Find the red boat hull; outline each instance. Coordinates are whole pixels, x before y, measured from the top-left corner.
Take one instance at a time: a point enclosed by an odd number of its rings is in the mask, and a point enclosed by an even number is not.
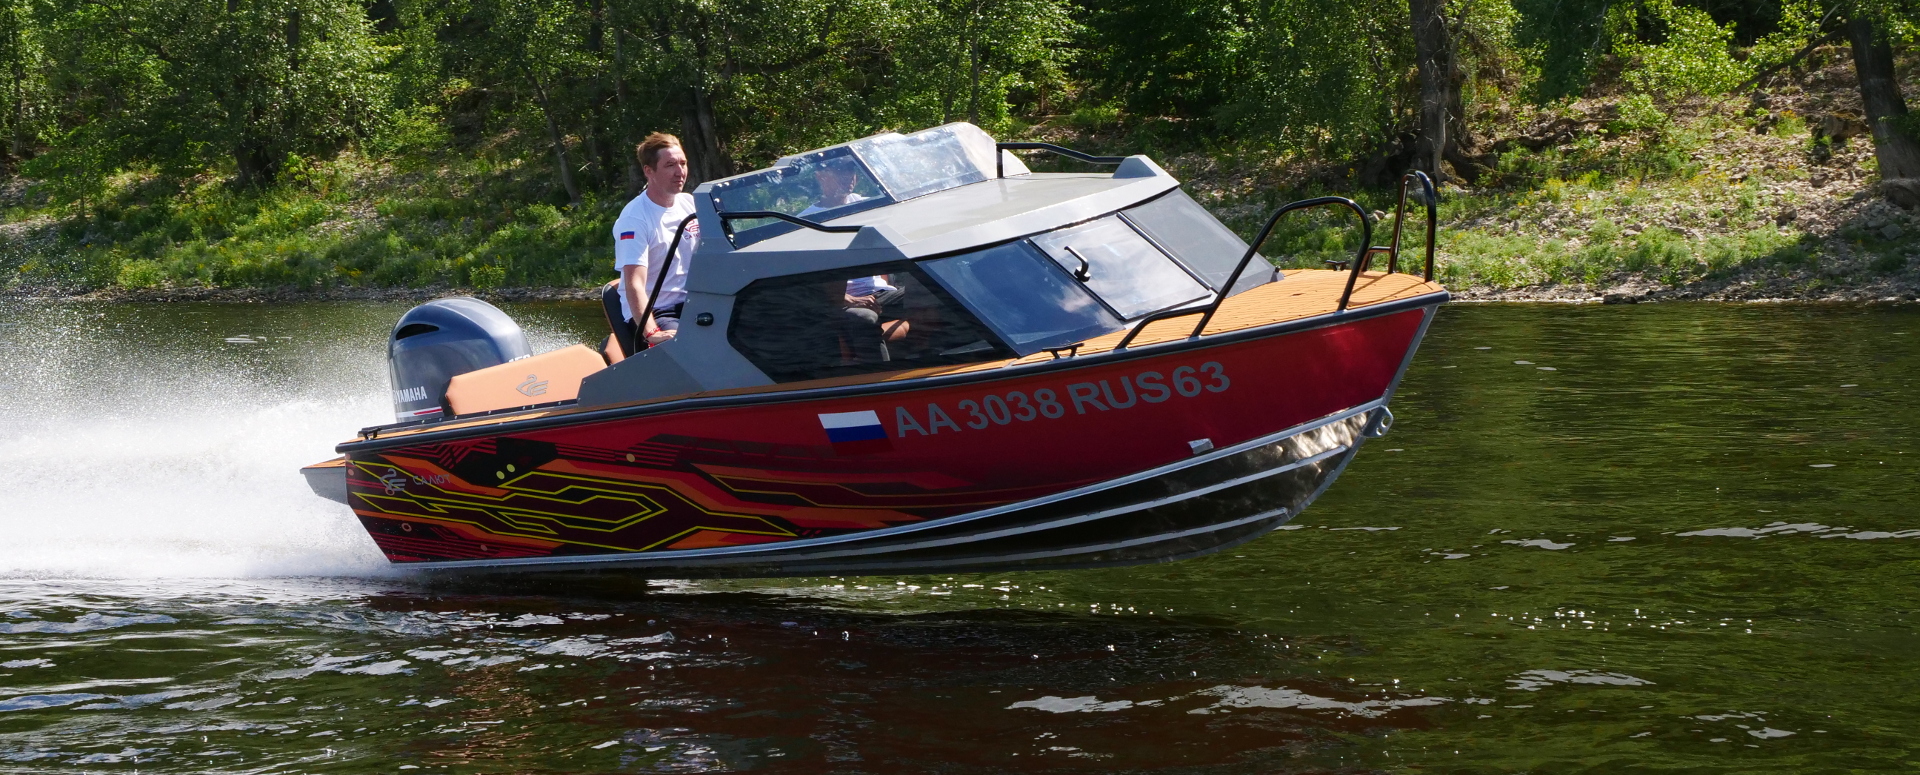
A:
[[[390,561],[419,567],[548,569],[623,566],[669,575],[745,575],[1111,564],[1179,558],[1250,538],[1291,518],[1337,475],[1385,404],[1442,296],[1322,321],[1101,356],[907,382],[681,401],[343,445],[349,502]]]

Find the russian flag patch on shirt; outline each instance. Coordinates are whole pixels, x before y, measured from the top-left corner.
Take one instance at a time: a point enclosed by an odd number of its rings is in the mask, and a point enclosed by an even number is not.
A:
[[[636,232],[632,231],[628,231],[619,233],[619,240],[628,240],[636,238]]]
[[[859,453],[887,451],[891,449],[886,432],[874,410],[856,412],[817,414],[819,421],[836,451]]]

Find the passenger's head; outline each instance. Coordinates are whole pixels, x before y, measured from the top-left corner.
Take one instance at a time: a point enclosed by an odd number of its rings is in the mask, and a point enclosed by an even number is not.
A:
[[[688,177],[688,161],[678,138],[671,134],[656,132],[647,137],[636,148],[636,153],[646,179],[648,190],[678,193],[683,188]]]
[[[820,205],[824,207],[832,207],[845,204],[852,193],[857,181],[857,173],[845,159],[835,159],[821,164],[817,169],[815,175],[821,195]]]

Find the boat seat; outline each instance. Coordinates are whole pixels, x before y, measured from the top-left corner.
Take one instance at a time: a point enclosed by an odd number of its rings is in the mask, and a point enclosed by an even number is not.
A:
[[[610,333],[606,338],[601,348],[601,353],[608,365],[616,364],[625,359],[625,354],[616,336]]]
[[[604,357],[585,345],[574,345],[562,349],[470,372],[453,377],[446,393],[446,401],[453,414],[460,415],[577,399],[581,382],[585,377],[608,367]]]
[[[613,337],[618,346],[621,358],[609,358],[610,362],[633,356],[636,349],[633,332],[622,313],[617,279],[604,285],[601,296],[603,311]]]

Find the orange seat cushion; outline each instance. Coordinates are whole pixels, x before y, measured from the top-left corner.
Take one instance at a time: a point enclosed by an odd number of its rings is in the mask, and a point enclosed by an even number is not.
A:
[[[573,346],[452,377],[446,396],[448,407],[457,415],[576,399],[581,382],[587,376],[607,367],[605,357],[584,345]]]

